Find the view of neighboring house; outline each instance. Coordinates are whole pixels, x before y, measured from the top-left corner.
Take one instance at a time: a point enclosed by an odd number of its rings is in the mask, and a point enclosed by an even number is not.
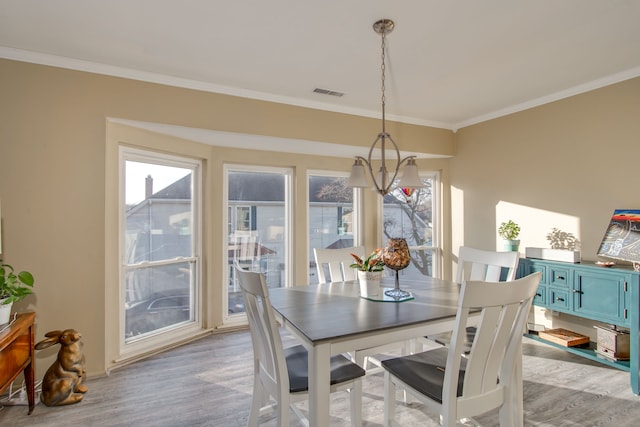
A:
[[[244,312],[244,307],[233,269],[236,260],[242,268],[264,272],[270,287],[284,287],[284,270],[285,260],[283,231],[285,226],[283,213],[284,201],[284,181],[282,177],[249,172],[235,172],[230,176],[228,188],[228,264],[229,268],[228,307],[229,313]],[[147,194],[144,200],[128,209],[126,214],[127,234],[127,263],[132,264],[191,257],[192,253],[191,218],[191,173],[162,189],[153,192],[153,177],[147,177]],[[354,246],[353,223],[353,190],[345,191],[344,180],[320,176],[310,180],[309,197],[309,224],[310,232],[309,265],[310,283],[317,282],[312,248],[338,248]],[[182,304],[189,301],[190,281],[189,266],[179,262],[152,268],[138,269],[128,273],[125,302],[133,313],[133,308],[145,303],[147,308],[162,299],[168,307],[172,304],[165,299],[173,298],[175,303],[172,307],[174,311],[183,311]],[[390,237],[404,236],[411,247],[431,245],[430,227],[431,209],[420,209],[419,198],[429,197],[430,192],[424,190],[409,197],[400,190],[384,196],[384,228],[385,240]],[[431,275],[430,253],[418,268],[409,268],[401,274],[410,276]],[[415,261],[420,262],[421,251],[413,250]],[[136,326],[132,320],[127,328],[141,330],[146,328]]]

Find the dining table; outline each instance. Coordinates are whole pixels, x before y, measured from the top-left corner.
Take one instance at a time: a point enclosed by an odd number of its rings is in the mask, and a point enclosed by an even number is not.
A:
[[[419,279],[405,279],[400,277],[400,287],[412,293],[412,299],[398,302],[388,298],[383,301],[361,297],[357,281],[338,282],[316,285],[304,285],[270,289],[270,302],[279,321],[308,350],[309,374],[309,426],[325,427],[331,425],[329,409],[330,395],[330,356],[389,344],[405,342],[429,335],[451,331],[455,322],[460,286],[456,283],[426,276]],[[393,288],[393,279],[389,277],[382,280],[382,290]],[[357,391],[357,402],[361,405],[361,384]],[[362,420],[356,420],[357,426]]]

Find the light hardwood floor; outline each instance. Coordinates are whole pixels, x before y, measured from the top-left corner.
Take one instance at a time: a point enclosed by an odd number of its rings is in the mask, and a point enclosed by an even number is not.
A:
[[[245,426],[252,392],[252,352],[248,330],[214,335],[115,371],[109,377],[88,379],[89,390],[81,403],[60,407],[46,407],[40,402],[29,416],[25,406],[7,406],[0,410],[0,426],[20,427],[25,426],[222,426],[226,427]],[[524,350],[524,396],[525,426],[553,427],[566,426],[637,426],[640,421],[640,398],[631,392],[627,373],[592,362],[525,338]],[[383,376],[377,373],[364,379],[363,416],[365,426],[382,426],[382,408]],[[420,405],[399,405],[398,414],[403,426],[438,426],[437,416],[428,412]],[[331,400],[332,426],[349,426],[349,401],[347,393],[336,393]],[[484,426],[498,426],[496,410],[476,419]],[[266,416],[264,426],[275,426],[274,420]],[[285,343],[291,343],[291,337],[284,336]]]

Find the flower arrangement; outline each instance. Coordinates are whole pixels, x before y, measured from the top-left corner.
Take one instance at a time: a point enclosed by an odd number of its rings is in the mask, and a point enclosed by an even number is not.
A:
[[[357,255],[352,253],[351,254],[355,261],[355,262],[350,265],[351,268],[355,268],[361,271],[377,272],[384,270],[384,263],[382,254],[382,250],[383,249],[379,248],[375,250],[364,260]]]

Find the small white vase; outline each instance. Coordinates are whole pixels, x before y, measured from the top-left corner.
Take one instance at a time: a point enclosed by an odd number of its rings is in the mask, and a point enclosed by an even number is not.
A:
[[[3,300],[0,300],[0,325],[3,325],[9,323],[10,316],[13,303],[5,304],[1,304],[4,302],[4,298]]]
[[[358,277],[360,289],[360,295],[367,298],[372,297],[376,297],[380,295],[381,289],[381,280],[383,276],[384,272],[382,271],[371,272],[367,271],[358,271]]]

